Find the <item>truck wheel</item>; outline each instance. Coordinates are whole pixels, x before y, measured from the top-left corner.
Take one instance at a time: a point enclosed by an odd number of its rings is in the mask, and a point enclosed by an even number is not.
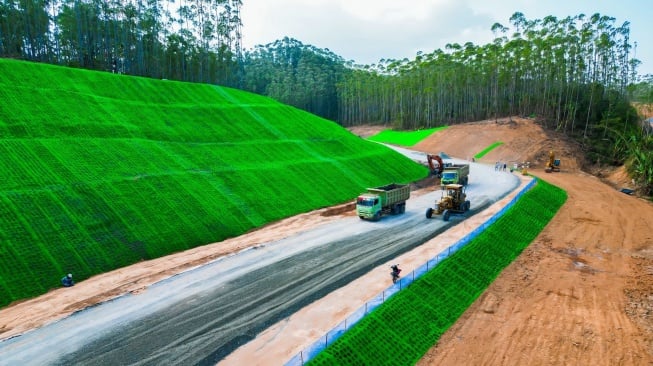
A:
[[[431,218],[433,213],[433,209],[431,208],[427,208],[425,214],[426,218],[430,219]]]
[[[379,221],[380,219],[380,213],[378,212],[376,212],[373,217],[373,221]]]
[[[402,203],[401,206],[401,212],[402,214],[405,213],[406,204],[404,203]]]
[[[363,220],[364,220],[364,217],[363,216],[359,216],[360,219]]]
[[[465,211],[469,211],[471,206],[471,204],[469,200],[467,201],[465,201]]]
[[[445,221],[449,221],[450,216],[450,212],[449,210],[445,210],[443,213],[443,220]]]

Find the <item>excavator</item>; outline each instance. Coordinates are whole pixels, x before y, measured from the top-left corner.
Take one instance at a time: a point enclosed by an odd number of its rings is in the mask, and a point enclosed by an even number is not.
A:
[[[439,155],[427,154],[427,160],[428,164],[431,174],[437,177],[440,177],[442,172],[444,168],[444,163],[440,156]],[[434,162],[437,162],[437,166],[435,165],[436,163]]]
[[[550,150],[549,155],[549,159],[546,164],[545,171],[547,173],[556,172],[560,172],[560,161],[559,159],[555,159],[555,155],[553,151],[554,150]]]

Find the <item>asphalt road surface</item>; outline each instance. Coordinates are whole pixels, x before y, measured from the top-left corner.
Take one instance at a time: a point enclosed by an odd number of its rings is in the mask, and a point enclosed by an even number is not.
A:
[[[436,236],[451,226],[464,220],[465,216],[453,216],[448,223],[436,218],[429,220],[423,214],[441,194],[435,192],[409,199],[405,214],[384,217],[378,223],[349,218],[321,226],[278,241],[268,243],[221,259],[157,283],[139,295],[127,295],[82,311],[62,320],[0,343],[0,365],[213,365],[241,345],[256,337],[258,333],[332,291]],[[472,203],[470,215],[483,209],[519,186],[519,178],[509,173],[497,172],[485,165],[472,164],[467,194]]]

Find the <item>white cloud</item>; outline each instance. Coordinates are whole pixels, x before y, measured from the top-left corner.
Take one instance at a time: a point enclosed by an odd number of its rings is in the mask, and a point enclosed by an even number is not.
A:
[[[394,24],[398,23],[407,24],[407,22],[420,21],[428,20],[434,11],[439,7],[456,1],[452,0],[406,0],[402,1],[390,0],[362,0],[356,1],[340,0],[336,2],[342,9],[356,19],[360,19],[364,21],[385,23],[386,24]]]
[[[567,1],[503,0],[499,2],[490,2],[484,0],[248,0],[243,0],[242,14],[243,26],[243,44],[247,49],[259,44],[266,44],[287,36],[320,48],[327,48],[346,59],[365,64],[375,63],[382,59],[414,58],[418,51],[429,53],[439,48],[443,49],[447,43],[461,43],[472,42],[479,45],[491,42],[493,35],[490,28],[496,22],[509,26],[509,18],[515,11],[520,11],[529,19],[536,19],[551,15],[562,17],[597,13],[616,17],[619,25],[627,20],[631,21],[631,41],[638,41],[637,57],[644,62],[639,72],[653,73],[653,46],[649,41],[651,13],[642,10],[651,8],[646,0],[579,0]]]

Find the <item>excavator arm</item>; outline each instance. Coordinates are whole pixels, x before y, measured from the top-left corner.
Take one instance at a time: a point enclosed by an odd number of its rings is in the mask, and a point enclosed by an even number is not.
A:
[[[439,155],[427,154],[427,160],[430,171],[432,175],[439,177],[444,169],[444,165],[443,161]],[[436,167],[436,163],[437,161],[437,165]]]

